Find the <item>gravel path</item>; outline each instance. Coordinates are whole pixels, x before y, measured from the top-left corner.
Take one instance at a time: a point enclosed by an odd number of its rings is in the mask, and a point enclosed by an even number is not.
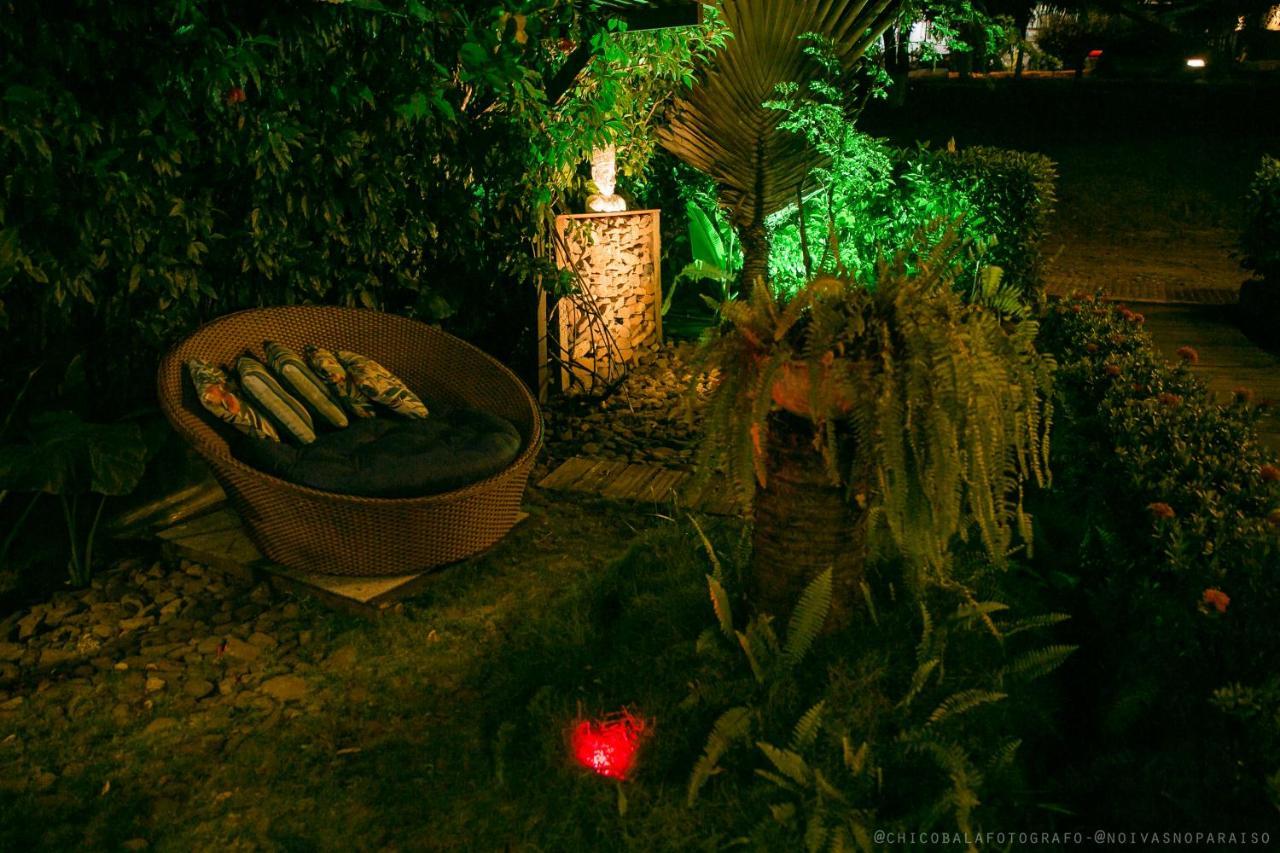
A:
[[[692,464],[697,433],[696,406],[692,414],[686,404],[692,373],[688,365],[695,345],[687,341],[667,344],[632,370],[612,395],[602,400],[556,398],[545,407],[548,470],[575,455],[686,467]]]
[[[73,728],[78,720],[109,707],[112,723],[121,729],[142,726],[143,735],[158,736],[170,730],[226,732],[229,719],[250,708],[255,721],[288,719],[322,710],[311,688],[312,675],[324,668],[340,667],[349,650],[323,658],[297,603],[276,599],[267,585],[238,585],[206,567],[189,562],[144,564],[130,559],[97,576],[86,590],[57,592],[49,601],[13,614],[0,623],[0,760],[8,766],[8,784],[48,788],[59,778],[51,769],[24,765],[23,738],[54,735]],[[40,720],[46,732],[11,727],[18,719]]]

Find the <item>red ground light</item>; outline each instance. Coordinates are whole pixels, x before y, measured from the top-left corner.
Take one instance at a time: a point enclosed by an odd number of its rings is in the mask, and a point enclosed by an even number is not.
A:
[[[646,723],[628,712],[624,711],[619,715],[602,720],[581,720],[574,726],[570,740],[571,751],[576,761],[584,767],[602,776],[615,779],[624,780],[633,768]]]

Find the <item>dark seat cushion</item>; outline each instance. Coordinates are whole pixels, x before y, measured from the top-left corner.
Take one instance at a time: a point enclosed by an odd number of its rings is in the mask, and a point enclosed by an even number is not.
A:
[[[287,481],[321,490],[356,496],[393,498],[418,497],[450,491],[499,473],[513,462],[522,448],[522,439],[515,427],[503,418],[481,411],[432,405],[429,418],[409,420],[392,416],[353,420],[348,428],[321,433],[312,444],[301,446],[243,438],[237,449],[237,456],[247,464]]]

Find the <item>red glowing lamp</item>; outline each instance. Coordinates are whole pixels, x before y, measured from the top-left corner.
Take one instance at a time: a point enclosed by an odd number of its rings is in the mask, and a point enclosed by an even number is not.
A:
[[[1092,49],[1086,54],[1090,58],[1100,58],[1103,54],[1103,50],[1099,49]]]
[[[634,767],[641,741],[647,728],[646,722],[623,709],[619,714],[600,720],[582,720],[576,723],[570,735],[570,746],[574,759],[582,766],[601,776],[624,781]]]

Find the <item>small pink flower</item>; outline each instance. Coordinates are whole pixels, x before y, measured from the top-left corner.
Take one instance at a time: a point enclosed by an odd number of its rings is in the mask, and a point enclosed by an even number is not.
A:
[[[1085,346],[1085,350],[1090,353],[1094,353],[1098,352],[1099,348],[1096,343],[1089,342]]]
[[[1179,395],[1168,392],[1163,392],[1157,396],[1157,401],[1163,405],[1170,406],[1176,406],[1180,404],[1183,398]]]
[[[1121,372],[1120,366],[1116,364],[1108,364],[1103,368],[1108,376],[1115,377],[1119,376]]]
[[[236,105],[244,102],[247,97],[243,88],[236,86],[228,90],[226,97],[226,103],[229,105]]]
[[[1134,312],[1129,319],[1138,325],[1141,325],[1145,323],[1145,317],[1142,313]]]
[[[1173,519],[1176,515],[1174,510],[1168,503],[1162,502],[1152,502],[1147,508],[1153,516],[1159,519]]]
[[[1176,351],[1177,355],[1185,362],[1193,365],[1199,363],[1199,356],[1197,351],[1192,347],[1188,345],[1180,346]]]

